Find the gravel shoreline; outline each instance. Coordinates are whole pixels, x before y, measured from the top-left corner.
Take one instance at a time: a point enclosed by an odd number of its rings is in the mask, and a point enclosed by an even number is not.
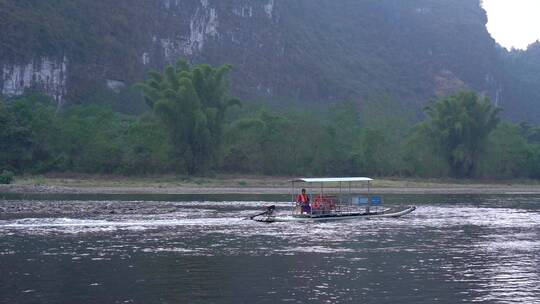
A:
[[[206,186],[115,186],[108,187],[102,186],[83,186],[79,187],[67,186],[43,185],[24,185],[15,184],[11,185],[0,185],[0,193],[24,193],[28,194],[39,193],[62,194],[289,194],[291,190],[290,187],[251,187],[245,186],[241,187],[221,186],[212,187]],[[436,185],[427,187],[372,187],[370,192],[385,194],[540,194],[540,186],[534,185],[464,185],[460,186],[452,185]],[[333,188],[325,188],[330,190]]]

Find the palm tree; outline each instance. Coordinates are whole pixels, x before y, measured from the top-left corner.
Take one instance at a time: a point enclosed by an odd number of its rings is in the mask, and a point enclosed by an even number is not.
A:
[[[232,67],[227,64],[217,68],[205,65],[190,66],[186,61],[180,60],[173,66],[169,66],[161,73],[153,71],[149,73],[149,79],[137,86],[142,90],[146,102],[151,107],[167,128],[171,143],[174,148],[174,157],[179,170],[183,169],[189,174],[202,173],[210,167],[221,144],[222,132],[226,109],[231,105],[239,104],[239,100],[228,96],[228,84],[225,77]]]
[[[454,176],[458,177],[462,176],[471,177],[475,172],[478,159],[486,144],[486,140],[489,134],[495,129],[499,122],[498,114],[502,109],[492,106],[488,98],[478,96],[476,93],[468,91],[459,93],[454,95],[439,99],[424,109],[428,116],[428,120],[425,125],[438,150],[448,162]]]

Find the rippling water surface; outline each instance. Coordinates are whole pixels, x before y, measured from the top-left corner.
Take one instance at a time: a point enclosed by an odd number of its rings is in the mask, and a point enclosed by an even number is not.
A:
[[[243,219],[270,203],[258,201],[206,201],[202,199],[186,201],[126,201],[118,199],[99,201],[77,200],[0,200],[0,303],[68,303],[73,302],[96,303],[341,303],[456,303],[460,302],[499,303],[540,303],[540,196],[394,196],[387,198],[387,205],[410,203],[419,206],[415,212],[399,219],[358,220],[318,223],[258,223]],[[271,202],[284,211],[289,205],[284,202]]]

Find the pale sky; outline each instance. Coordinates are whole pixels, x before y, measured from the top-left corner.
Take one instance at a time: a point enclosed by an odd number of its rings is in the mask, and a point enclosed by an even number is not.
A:
[[[512,48],[521,49],[526,49],[528,45],[540,39],[540,0],[483,0],[483,6],[488,15],[488,22],[487,26],[488,30],[494,39],[500,44],[508,49]]]

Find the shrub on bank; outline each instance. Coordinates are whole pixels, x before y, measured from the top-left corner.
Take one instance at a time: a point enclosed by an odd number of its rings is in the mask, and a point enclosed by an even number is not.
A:
[[[0,175],[0,184],[9,184],[13,181],[14,177],[14,173],[8,170],[3,170],[1,174]]]

